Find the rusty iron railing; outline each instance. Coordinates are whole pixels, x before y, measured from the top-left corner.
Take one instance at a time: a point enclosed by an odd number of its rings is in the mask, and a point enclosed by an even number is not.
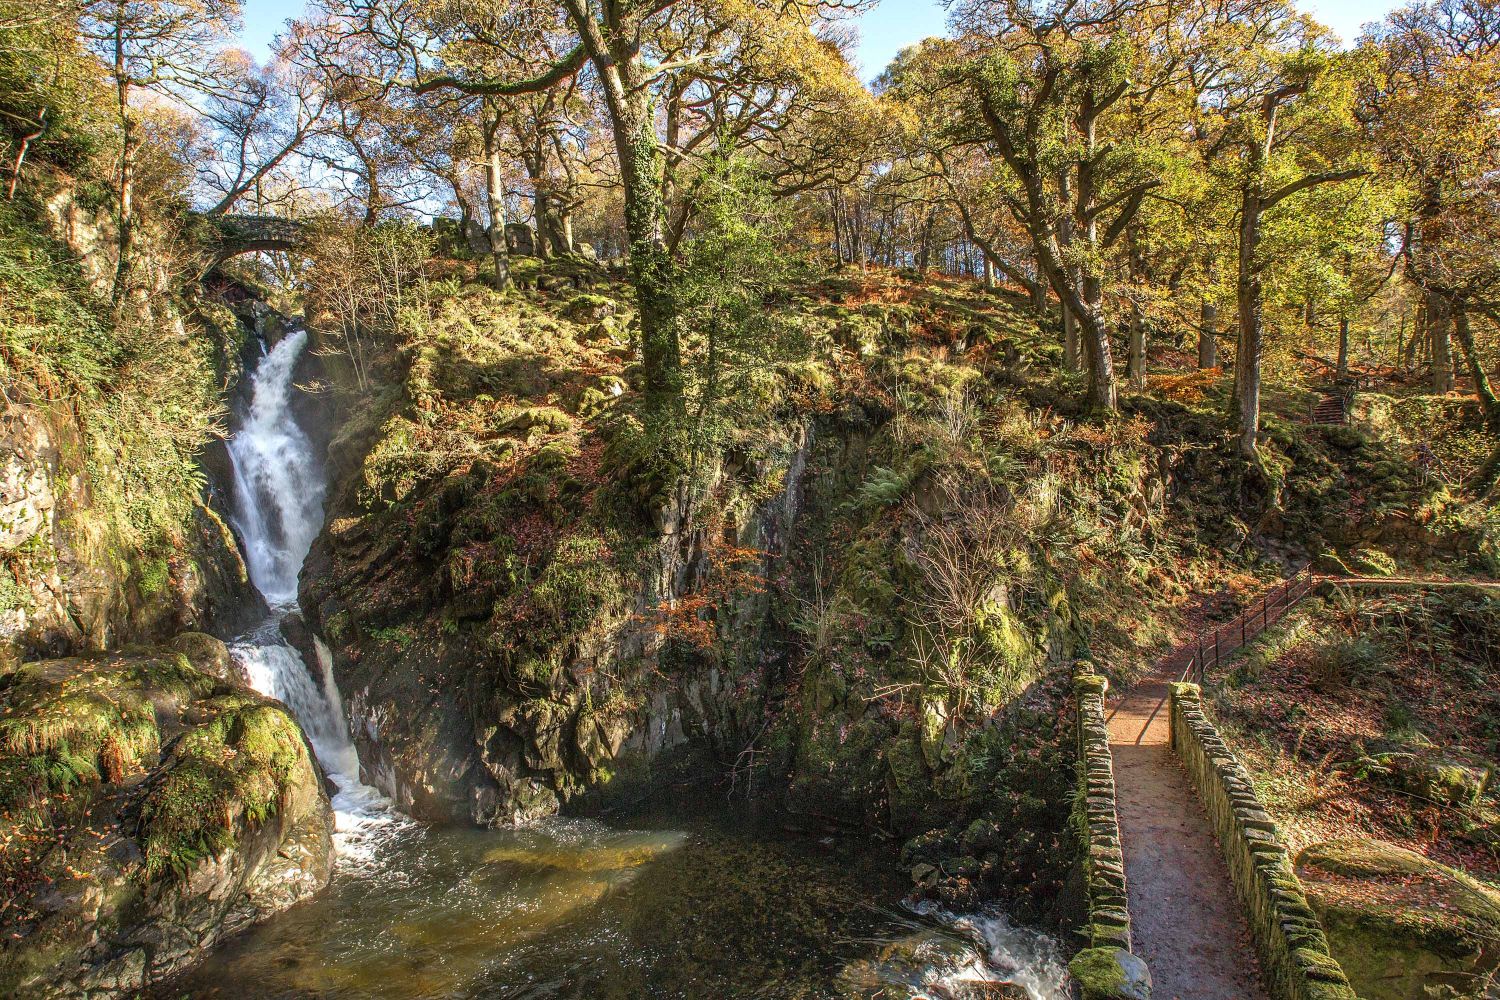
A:
[[[1208,670],[1218,667],[1224,659],[1254,638],[1267,627],[1277,621],[1294,605],[1314,589],[1320,579],[1309,567],[1305,567],[1264,594],[1232,620],[1209,631],[1198,635],[1194,645],[1188,648],[1181,678],[1201,685]]]

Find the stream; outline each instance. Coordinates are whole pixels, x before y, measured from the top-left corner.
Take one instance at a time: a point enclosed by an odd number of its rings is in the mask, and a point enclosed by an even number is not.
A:
[[[195,969],[157,990],[157,997],[292,998],[702,998],[956,998],[985,995],[963,984],[976,981],[1014,982],[1033,1000],[1060,1000],[1067,995],[1061,953],[1050,939],[993,913],[961,916],[905,909],[895,847],[875,841],[796,836],[729,805],[656,804],[613,824],[559,817],[515,829],[429,828],[403,817],[379,791],[363,784],[327,649],[318,642],[315,671],[281,635],[281,619],[295,609],[298,571],[322,523],[325,481],[313,444],[295,420],[295,371],[308,337],[297,329],[267,351],[251,375],[250,396],[229,446],[235,478],[234,521],[253,581],[272,609],[271,618],[230,645],[255,689],[282,700],[295,713],[334,786],[336,869],[328,891],[234,938]]]

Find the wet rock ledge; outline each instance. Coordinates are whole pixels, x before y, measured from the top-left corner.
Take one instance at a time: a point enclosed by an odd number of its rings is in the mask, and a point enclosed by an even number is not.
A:
[[[0,907],[0,996],[23,998],[124,996],[186,968],[216,942],[320,890],[331,876],[333,819],[320,768],[286,707],[234,682],[222,641],[191,633],[165,647],[107,656],[33,662],[0,676]]]

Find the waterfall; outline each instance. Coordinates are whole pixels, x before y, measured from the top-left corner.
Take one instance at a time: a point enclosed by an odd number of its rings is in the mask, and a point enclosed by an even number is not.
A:
[[[321,525],[324,487],[322,467],[315,457],[310,439],[296,422],[292,408],[295,370],[307,343],[307,331],[299,329],[288,335],[262,358],[251,379],[251,401],[240,428],[227,443],[237,490],[233,522],[243,538],[247,565],[253,582],[272,607],[295,602],[298,572]]]
[[[336,821],[335,843],[342,864],[370,862],[384,836],[404,824],[380,792],[359,782],[359,760],[350,737],[327,646],[315,639],[319,663],[318,679],[281,633],[281,620],[295,607],[298,574],[323,521],[324,473],[309,437],[297,423],[293,403],[298,389],[293,376],[307,343],[306,330],[297,329],[264,354],[250,379],[250,399],[238,428],[228,442],[235,487],[233,522],[243,540],[245,560],[252,580],[273,611],[271,618],[231,644],[231,651],[255,690],[284,702],[299,721],[326,773],[338,788],[333,798]]]

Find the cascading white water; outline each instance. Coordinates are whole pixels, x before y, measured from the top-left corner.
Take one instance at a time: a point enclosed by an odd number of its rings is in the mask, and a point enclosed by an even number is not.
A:
[[[272,606],[288,604],[295,600],[298,572],[322,523],[323,477],[309,438],[297,423],[292,408],[295,370],[307,343],[306,330],[292,331],[262,358],[251,379],[251,401],[241,427],[228,444],[236,485],[235,526],[243,536],[247,565],[253,582]]]
[[[297,329],[266,353],[250,378],[251,399],[241,425],[228,442],[235,482],[234,523],[242,538],[250,577],[272,608],[272,618],[231,645],[231,650],[255,689],[287,704],[302,726],[322,766],[335,783],[336,845],[342,861],[370,861],[382,835],[403,824],[388,801],[376,790],[360,783],[358,757],[349,736],[327,649],[317,641],[322,683],[318,685],[299,652],[287,643],[280,629],[281,620],[294,608],[299,571],[322,524],[325,482],[310,439],[298,424],[293,407],[296,367],[306,346],[307,332]]]

